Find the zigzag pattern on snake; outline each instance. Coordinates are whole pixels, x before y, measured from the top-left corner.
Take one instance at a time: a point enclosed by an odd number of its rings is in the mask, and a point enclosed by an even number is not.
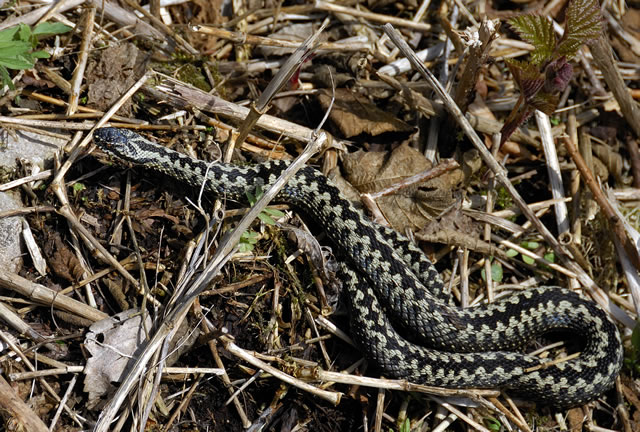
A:
[[[435,268],[424,255],[403,236],[373,223],[351,204],[327,178],[310,166],[297,173],[279,193],[275,200],[293,205],[320,224],[345,258],[338,272],[348,294],[352,335],[366,357],[376,363],[386,377],[407,379],[416,383],[453,388],[495,388],[508,389],[544,404],[560,407],[582,404],[597,397],[612,386],[621,367],[623,352],[617,328],[600,307],[572,291],[556,287],[540,287],[523,290],[494,303],[468,308],[456,307],[445,302],[443,283]],[[220,163],[211,164],[162,147],[128,130],[102,127],[94,133],[94,142],[109,155],[167,175],[198,188],[204,184],[205,192],[246,203],[246,190],[254,191],[257,186],[269,187],[289,164],[284,161],[273,161],[246,167]],[[518,352],[526,343],[544,334],[557,331],[568,332],[582,339],[580,356],[543,368],[545,360]]]

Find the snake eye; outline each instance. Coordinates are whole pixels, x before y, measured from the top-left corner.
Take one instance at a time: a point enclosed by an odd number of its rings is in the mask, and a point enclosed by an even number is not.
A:
[[[117,148],[127,143],[127,138],[121,129],[110,127],[95,129],[94,136],[94,141],[98,146],[104,150],[109,150],[113,151]]]

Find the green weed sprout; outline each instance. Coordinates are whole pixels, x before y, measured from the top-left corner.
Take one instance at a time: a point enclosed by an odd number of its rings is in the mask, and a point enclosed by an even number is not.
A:
[[[20,70],[30,69],[34,67],[36,59],[41,58],[49,58],[50,54],[43,50],[35,50],[40,39],[49,36],[68,32],[72,28],[61,23],[51,23],[45,22],[38,25],[32,29],[28,26],[22,23],[16,26],[0,31],[0,75],[3,85],[7,86],[11,89],[15,89],[14,85],[7,69]]]

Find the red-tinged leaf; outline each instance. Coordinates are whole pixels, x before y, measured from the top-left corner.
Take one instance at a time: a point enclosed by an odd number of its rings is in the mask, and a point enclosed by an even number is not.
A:
[[[522,93],[523,93],[525,100],[527,100],[534,96],[543,86],[545,82],[544,75],[540,72],[536,66],[528,62],[523,62],[510,59],[505,62],[513,76],[514,80]]]
[[[603,30],[601,21],[602,21],[598,0],[571,0],[566,11],[567,19],[565,26],[565,31],[559,43],[556,51],[556,55],[571,58],[575,55],[582,44],[587,43],[599,37]]]
[[[510,19],[509,23],[522,39],[530,43],[534,46],[534,50],[530,55],[531,62],[537,65],[541,64],[551,58],[556,47],[556,40],[552,23],[548,18],[534,15],[522,15]]]
[[[562,56],[548,64],[545,68],[545,81],[544,90],[549,93],[558,93],[564,91],[569,83],[573,74],[573,67],[566,61],[566,57]]]
[[[553,94],[541,91],[528,102],[530,106],[545,113],[545,114],[550,115],[555,111],[559,102],[559,97],[557,94]]]
[[[500,145],[504,144],[507,140],[516,130],[520,126],[532,115],[533,109],[528,104],[524,102],[524,96],[521,94],[514,108],[506,119],[501,131],[501,138]]]

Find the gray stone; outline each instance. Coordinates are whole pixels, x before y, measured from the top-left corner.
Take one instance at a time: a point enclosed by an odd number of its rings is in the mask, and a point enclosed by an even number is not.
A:
[[[0,268],[4,269],[11,272],[19,272],[23,262],[22,258],[21,243],[22,217],[0,218]],[[22,204],[17,194],[0,192],[0,211],[3,211],[21,208]]]
[[[21,158],[28,160],[32,163],[43,168],[45,160],[50,160],[55,152],[68,141],[45,135],[13,129],[11,132],[0,127],[0,166],[10,170],[16,167],[16,159]]]
[[[16,161],[19,157],[43,168],[46,160],[50,160],[55,152],[68,141],[32,132],[26,132],[14,129],[10,131],[0,128],[0,167],[10,171],[16,168]],[[13,272],[18,272],[22,266],[23,260],[21,234],[23,217],[0,218],[0,268]],[[8,210],[23,208],[23,206],[18,193],[12,192],[0,192],[0,212]]]

